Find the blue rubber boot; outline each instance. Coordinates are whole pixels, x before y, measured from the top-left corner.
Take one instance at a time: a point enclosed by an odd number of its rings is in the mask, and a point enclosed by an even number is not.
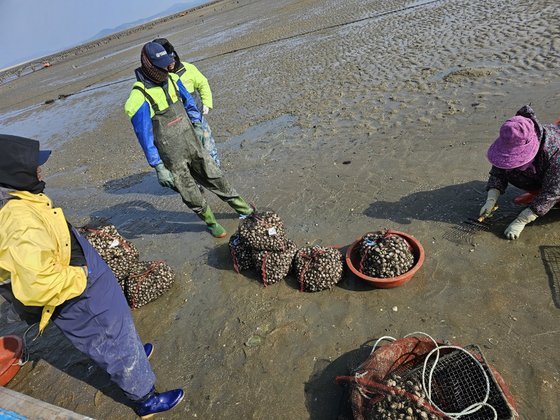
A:
[[[180,403],[184,397],[184,391],[181,389],[172,390],[161,393],[156,392],[154,387],[149,394],[141,400],[133,402],[133,408],[137,415],[144,419],[151,417],[152,415],[170,410]]]
[[[143,345],[144,349],[144,350],[148,360],[149,360],[152,355],[154,351],[154,347],[152,343],[146,343]]]

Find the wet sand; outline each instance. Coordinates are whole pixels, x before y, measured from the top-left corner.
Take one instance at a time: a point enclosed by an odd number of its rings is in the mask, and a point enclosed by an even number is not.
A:
[[[342,407],[342,389],[333,382],[336,375],[345,374],[358,358],[356,348],[376,337],[421,331],[460,344],[478,344],[509,385],[523,419],[558,419],[560,379],[558,285],[547,272],[542,256],[558,255],[560,212],[554,211],[526,228],[518,242],[505,241],[501,233],[521,209],[510,202],[519,191],[508,188],[491,231],[459,236],[455,227],[476,214],[485,199],[484,189],[489,166],[484,156],[501,123],[525,103],[531,103],[542,122],[549,123],[560,115],[560,63],[559,10],[555,1],[346,1],[223,1],[166,22],[112,38],[108,43],[69,56],[50,67],[1,85],[0,130],[33,137],[56,150],[45,167],[48,194],[64,209],[68,220],[77,225],[100,219],[112,223],[139,247],[142,260],[167,259],[178,275],[172,291],[133,313],[140,335],[157,346],[152,362],[160,388],[185,387],[187,400],[162,418],[336,419]],[[285,221],[288,236],[298,244],[347,245],[364,232],[391,227],[412,234],[424,244],[427,261],[412,281],[397,289],[373,290],[349,275],[332,291],[310,294],[299,293],[295,278],[264,288],[252,273],[234,274],[226,239],[215,241],[176,195],[160,188],[141,151],[123,108],[143,43],[161,35],[168,37],[185,60],[194,62],[211,82],[215,105],[208,118],[216,138],[226,174],[242,195],[259,207],[275,209]],[[31,360],[8,387],[94,418],[134,418],[118,390],[52,326],[31,345]],[[213,196],[208,198],[222,224],[233,234],[239,222],[229,208]],[[7,305],[2,303],[0,333],[23,333],[25,326],[11,320]]]

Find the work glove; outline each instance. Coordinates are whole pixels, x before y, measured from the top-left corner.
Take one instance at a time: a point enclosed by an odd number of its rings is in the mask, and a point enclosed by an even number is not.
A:
[[[202,106],[202,111],[203,115],[207,115],[209,112],[209,108],[205,105]]]
[[[498,189],[492,188],[488,191],[487,195],[487,199],[484,205],[481,209],[479,215],[482,216],[487,217],[491,214],[492,210],[496,204],[497,200],[500,195],[500,191]]]
[[[537,219],[538,216],[529,208],[525,208],[518,216],[507,228],[504,233],[507,238],[511,240],[518,239],[526,224],[530,223]]]
[[[199,140],[204,144],[204,131],[201,123],[194,123],[193,125],[195,133]]]
[[[159,184],[164,187],[173,188],[175,187],[173,174],[168,170],[162,162],[161,162],[155,166],[156,171]]]

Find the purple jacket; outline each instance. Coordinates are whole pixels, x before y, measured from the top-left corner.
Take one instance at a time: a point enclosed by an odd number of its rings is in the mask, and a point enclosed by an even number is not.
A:
[[[552,124],[541,125],[535,116],[534,111],[528,106],[524,106],[515,114],[530,118],[533,122],[541,144],[533,163],[533,167],[522,171],[516,169],[506,170],[492,166],[486,190],[493,188],[498,189],[503,195],[508,183],[527,191],[540,191],[530,206],[533,212],[539,216],[546,214],[560,199],[560,127]]]

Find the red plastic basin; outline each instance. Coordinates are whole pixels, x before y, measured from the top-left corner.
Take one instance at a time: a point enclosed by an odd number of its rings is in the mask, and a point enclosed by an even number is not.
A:
[[[5,386],[17,373],[21,367],[19,363],[21,359],[23,351],[23,341],[19,336],[13,335],[0,337],[0,386]]]
[[[530,191],[519,195],[514,198],[513,201],[514,203],[519,205],[524,204],[531,204],[539,193],[539,191]]]
[[[415,259],[415,263],[411,269],[405,273],[399,276],[387,278],[378,278],[368,276],[360,272],[358,268],[360,264],[360,258],[358,246],[364,235],[360,237],[350,245],[346,253],[346,263],[352,273],[361,279],[379,288],[392,288],[397,287],[407,282],[413,277],[423,264],[425,258],[424,249],[418,240],[411,235],[397,231],[391,230],[387,233],[398,235],[407,241],[411,247]]]

